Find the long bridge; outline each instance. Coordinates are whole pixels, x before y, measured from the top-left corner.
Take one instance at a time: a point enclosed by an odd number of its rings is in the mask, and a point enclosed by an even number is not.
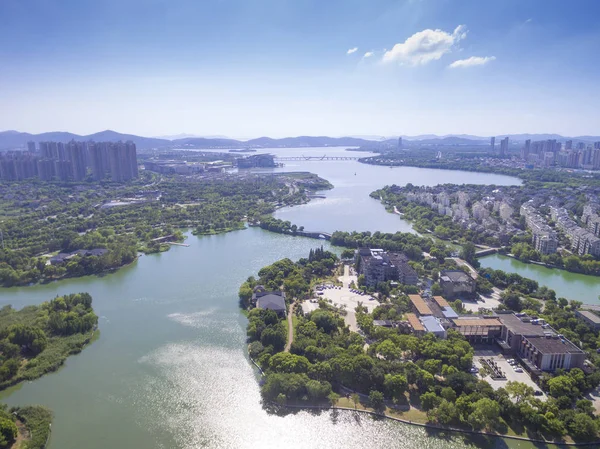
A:
[[[283,157],[276,157],[274,158],[276,162],[283,161],[339,161],[358,160],[360,157],[338,156],[328,156],[325,155],[321,156],[305,156]]]

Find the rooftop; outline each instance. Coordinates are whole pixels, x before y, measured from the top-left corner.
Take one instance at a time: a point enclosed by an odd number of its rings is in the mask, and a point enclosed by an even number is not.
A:
[[[444,270],[440,272],[440,279],[447,281],[459,283],[466,282],[471,282],[473,279],[465,272],[461,270]]]
[[[447,307],[449,307],[449,303],[441,296],[433,296],[434,301],[442,308]]]
[[[600,317],[594,313],[588,310],[580,310],[578,311],[579,315],[583,316],[587,318],[595,324],[600,324]]]
[[[410,300],[417,310],[420,315],[432,315],[432,311],[429,307],[421,297],[420,295],[416,295],[412,294],[414,295],[408,295]]]
[[[452,308],[448,306],[449,307],[444,307],[442,308],[442,312],[443,316],[449,319],[452,319],[460,317],[459,316]]]
[[[425,316],[421,318],[421,321],[427,332],[445,332],[445,330],[441,324],[438,319],[432,316]]]
[[[529,342],[539,351],[544,354],[580,353],[584,352],[568,340],[561,338],[550,338],[542,336],[527,337],[523,342]]]
[[[453,320],[454,324],[459,327],[468,326],[480,327],[503,326],[499,319],[495,318],[460,318]],[[541,330],[541,326],[539,326]]]
[[[507,314],[500,314],[498,318],[513,334],[527,336],[544,336],[546,332],[550,332],[553,330],[544,328],[539,324],[532,324],[529,317],[519,317],[512,313]]]
[[[415,331],[424,331],[424,328],[422,324],[414,313],[407,313],[406,316],[409,323]]]
[[[258,308],[274,310],[275,311],[285,311],[286,307],[285,306],[285,299],[281,296],[270,293],[257,299],[257,306]]]

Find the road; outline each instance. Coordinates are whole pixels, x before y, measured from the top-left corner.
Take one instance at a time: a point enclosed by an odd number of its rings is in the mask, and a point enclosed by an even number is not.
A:
[[[288,322],[288,332],[287,343],[285,348],[285,352],[289,352],[291,347],[291,345],[293,342],[293,312],[295,304],[295,302],[293,302],[289,307],[287,320]]]
[[[478,279],[478,274],[477,272],[469,263],[462,259],[457,257],[454,257],[450,259],[452,259],[460,266],[462,265],[467,267],[471,272],[474,279]]]
[[[338,281],[342,282],[343,287],[348,288],[352,282],[357,283],[357,276],[355,275],[351,275],[350,272],[350,266],[348,265],[344,265],[344,272],[343,276],[338,277]]]

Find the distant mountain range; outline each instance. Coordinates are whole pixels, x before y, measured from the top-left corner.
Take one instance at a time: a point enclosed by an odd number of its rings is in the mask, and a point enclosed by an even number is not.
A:
[[[243,141],[219,136],[197,137],[187,134],[160,137],[146,137],[120,133],[108,130],[89,135],[79,135],[67,132],[50,132],[38,134],[23,133],[16,131],[6,131],[0,132],[0,150],[24,148],[28,141],[52,141],[67,142],[73,139],[78,140],[110,141],[129,140],[133,141],[139,149],[162,148],[216,148],[283,147],[366,146],[389,145],[394,147],[399,137],[358,136],[341,137],[311,136],[288,137],[278,139],[263,137]],[[401,136],[405,142],[417,142],[424,145],[489,145],[489,137],[469,135],[419,135],[417,136]],[[600,141],[600,136],[589,136],[565,137],[555,134],[516,134],[507,136],[514,142],[522,142],[527,139],[536,140],[556,139],[563,141],[569,139],[590,142]],[[498,135],[495,143],[499,144],[499,140],[508,135]]]

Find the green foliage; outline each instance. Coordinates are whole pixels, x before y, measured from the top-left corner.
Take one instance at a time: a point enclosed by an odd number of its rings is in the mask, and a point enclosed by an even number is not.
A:
[[[371,390],[369,393],[369,402],[371,406],[371,407],[377,411],[382,411],[385,409],[384,398],[383,394],[379,391],[375,390]]]
[[[45,407],[37,405],[16,408],[14,411],[19,418],[24,422],[32,438],[22,445],[22,449],[44,449],[50,433],[50,427],[52,420],[52,412]]]
[[[97,318],[91,306],[92,298],[87,292],[62,296],[37,306],[29,306],[17,312],[9,306],[0,309],[0,389],[25,380],[31,380],[56,369],[62,364],[68,355],[79,352],[91,339],[91,331],[97,326]]]

